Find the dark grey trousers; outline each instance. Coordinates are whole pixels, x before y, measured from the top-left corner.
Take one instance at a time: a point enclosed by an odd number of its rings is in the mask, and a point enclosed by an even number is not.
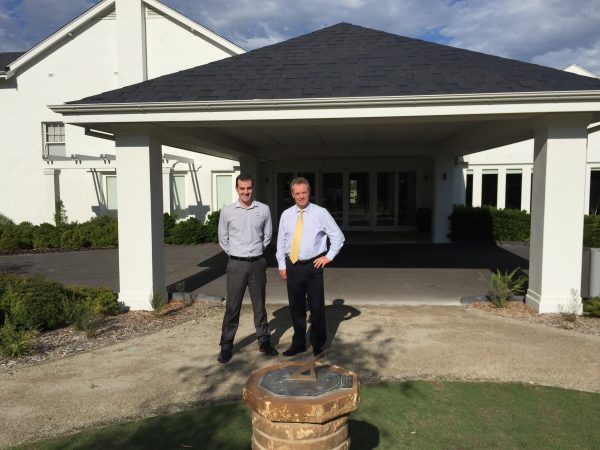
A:
[[[247,286],[249,291],[253,307],[254,323],[259,343],[270,339],[267,322],[267,315],[265,306],[266,288],[266,272],[267,264],[265,258],[253,262],[241,261],[230,259],[227,268],[227,291],[226,306],[221,335],[220,346],[227,349],[232,349],[235,336],[239,323],[239,319],[243,296]]]

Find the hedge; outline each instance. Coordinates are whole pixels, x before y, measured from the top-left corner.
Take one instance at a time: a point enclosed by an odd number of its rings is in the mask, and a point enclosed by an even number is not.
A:
[[[512,209],[498,209],[491,207],[468,207],[457,204],[449,218],[451,230],[449,236],[452,240],[472,239],[506,241],[528,242],[530,238],[531,216],[528,212]],[[600,247],[600,215],[584,217],[584,239],[583,244],[588,247]]]
[[[68,250],[73,249],[118,247],[118,224],[117,219],[107,216],[96,217],[82,223],[67,223],[61,222],[56,225],[45,223],[34,225],[29,222],[23,222],[17,225],[0,213],[0,253],[12,253],[25,250],[35,249],[39,250],[58,249]],[[166,244],[195,244],[218,241],[218,232],[219,210],[208,215],[206,221],[202,223],[193,217],[179,222],[176,216],[164,213],[164,239]],[[63,213],[61,221],[67,217]]]

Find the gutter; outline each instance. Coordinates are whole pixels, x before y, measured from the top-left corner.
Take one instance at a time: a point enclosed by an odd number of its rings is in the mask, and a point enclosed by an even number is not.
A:
[[[522,103],[555,103],[600,101],[600,90],[589,90],[587,91],[565,91],[506,93],[462,94],[407,96],[315,98],[305,99],[271,99],[199,101],[128,103],[81,103],[54,105],[48,105],[52,111],[66,115],[72,114],[91,113],[97,114],[122,113],[190,112],[262,110],[317,109],[340,108],[385,107],[402,107],[470,105],[496,105]]]

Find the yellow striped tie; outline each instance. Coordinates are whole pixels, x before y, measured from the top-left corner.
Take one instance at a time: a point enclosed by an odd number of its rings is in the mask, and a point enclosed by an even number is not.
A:
[[[300,208],[294,231],[290,253],[290,259],[292,263],[296,263],[298,261],[299,257],[300,244],[302,235],[303,223],[303,214],[304,210]]]

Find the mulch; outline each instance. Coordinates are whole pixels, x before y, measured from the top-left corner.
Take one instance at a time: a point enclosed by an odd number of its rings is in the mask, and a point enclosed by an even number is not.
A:
[[[498,308],[489,301],[480,301],[468,305],[467,309],[471,308],[483,311],[500,316],[556,328],[570,330],[585,334],[600,336],[600,318],[587,316],[577,316],[574,322],[567,319],[568,315],[564,314],[539,314],[524,303],[520,301],[508,301],[505,308]]]
[[[201,320],[222,315],[223,311],[221,303],[206,301],[195,301],[191,306],[185,307],[181,301],[173,300],[162,309],[159,315],[149,311],[131,311],[114,316],[102,316],[94,328],[94,337],[88,337],[84,331],[80,331],[71,326],[49,331],[37,333],[34,339],[32,354],[18,358],[11,358],[0,356],[0,372],[21,366],[92,350],[140,336],[156,332],[190,320]]]

